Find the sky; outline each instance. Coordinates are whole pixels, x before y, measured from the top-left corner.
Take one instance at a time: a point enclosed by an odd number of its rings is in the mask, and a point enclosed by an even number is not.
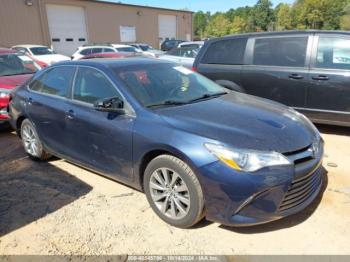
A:
[[[214,12],[221,11],[226,11],[231,8],[235,8],[248,5],[251,6],[255,4],[258,0],[103,0],[105,1],[116,2],[120,2],[128,4],[144,5],[174,9],[181,9],[186,8],[192,11],[200,11],[198,10]],[[282,3],[291,3],[295,0],[269,0],[275,5]]]

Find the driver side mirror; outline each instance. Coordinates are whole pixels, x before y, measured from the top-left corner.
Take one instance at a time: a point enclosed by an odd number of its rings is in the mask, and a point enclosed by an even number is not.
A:
[[[107,98],[101,99],[95,102],[94,105],[94,109],[98,111],[116,113],[121,114],[125,114],[124,103],[119,97],[110,97],[112,98]]]

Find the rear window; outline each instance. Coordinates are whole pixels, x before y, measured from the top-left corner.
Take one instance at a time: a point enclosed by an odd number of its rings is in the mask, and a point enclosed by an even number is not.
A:
[[[303,67],[305,64],[306,52],[308,40],[307,35],[303,37],[290,37],[268,38],[260,38],[255,40],[254,54],[253,59],[253,64],[256,65],[281,66],[298,67]]]
[[[239,64],[243,64],[243,59],[247,41],[247,38],[239,38],[235,39],[221,40],[213,43],[209,46],[202,60],[202,63],[207,64],[228,64],[232,65]]]

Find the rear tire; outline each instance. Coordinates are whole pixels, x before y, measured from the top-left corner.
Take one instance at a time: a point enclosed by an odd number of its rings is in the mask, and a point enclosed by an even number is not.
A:
[[[29,119],[24,119],[21,125],[21,137],[24,148],[27,154],[32,160],[39,161],[44,161],[50,159],[52,156],[44,150],[43,146],[38,135],[34,126]]]
[[[160,155],[151,161],[146,168],[144,176],[144,187],[148,202],[149,202],[154,212],[164,221],[173,226],[183,228],[189,228],[201,220],[204,215],[204,199],[202,190],[199,182],[196,176],[190,167],[183,161],[171,155]]]

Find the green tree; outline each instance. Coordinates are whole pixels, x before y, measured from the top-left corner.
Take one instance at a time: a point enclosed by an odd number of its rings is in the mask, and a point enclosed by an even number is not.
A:
[[[287,4],[280,4],[276,9],[277,30],[287,30],[292,29],[292,17],[291,6]]]
[[[274,21],[274,13],[272,7],[272,3],[268,0],[258,0],[258,1],[254,7],[253,12],[252,12],[255,29],[258,31],[263,30],[263,31],[267,31],[269,27]]]
[[[199,11],[194,14],[193,22],[194,30],[194,35],[198,37],[203,38],[204,36],[205,29],[208,23],[208,21],[210,17],[210,13],[205,13],[201,11]]]
[[[239,16],[235,16],[231,24],[230,33],[235,34],[239,33],[243,33],[247,31],[247,24],[245,20],[241,17]]]
[[[344,13],[340,18],[340,29],[345,30],[350,30],[350,4],[347,4],[344,9]]]
[[[227,19],[223,13],[215,13],[211,18],[206,28],[205,35],[208,37],[218,37],[226,35],[230,33],[231,24],[229,20]]]

